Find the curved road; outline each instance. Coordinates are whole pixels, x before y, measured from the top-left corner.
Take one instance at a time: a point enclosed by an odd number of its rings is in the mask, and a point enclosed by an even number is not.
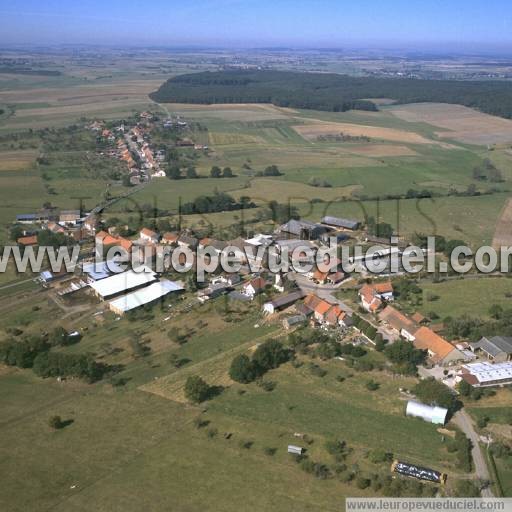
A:
[[[479,436],[475,430],[471,418],[464,410],[459,410],[454,416],[453,421],[464,433],[470,440],[472,444],[472,456],[475,469],[475,476],[477,479],[489,481],[491,480],[490,474],[487,465],[484,454],[482,452],[479,442]],[[488,486],[481,490],[482,497],[494,497],[491,487]]]

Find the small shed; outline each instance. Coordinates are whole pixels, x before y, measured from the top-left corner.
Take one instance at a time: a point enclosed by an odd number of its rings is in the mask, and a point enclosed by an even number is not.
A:
[[[415,401],[411,400],[407,402],[406,413],[407,416],[417,417],[421,418],[426,421],[435,424],[445,424],[448,411],[446,408],[435,406],[431,406]]]

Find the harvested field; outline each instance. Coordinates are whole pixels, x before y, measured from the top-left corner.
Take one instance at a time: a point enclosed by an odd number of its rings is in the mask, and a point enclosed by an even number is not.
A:
[[[265,104],[216,104],[212,105],[194,104],[172,104],[164,104],[170,112],[182,114],[189,118],[218,118],[227,121],[240,121],[244,122],[261,121],[280,119],[287,119],[290,117],[283,110],[273,106]]]
[[[452,139],[471,144],[482,145],[512,142],[512,121],[482,113],[467,107],[459,105],[432,103],[413,104],[390,107],[388,110],[400,119],[410,122],[425,122],[443,129],[436,133],[441,137]]]
[[[34,164],[37,155],[37,151],[31,150],[18,150],[16,151],[9,151],[0,153],[0,171],[15,171],[27,169],[30,165]]]
[[[418,154],[412,149],[403,145],[379,144],[371,144],[357,145],[341,148],[347,151],[347,153],[352,153],[372,157],[383,157],[406,156],[414,156]]]
[[[209,143],[212,145],[255,144],[261,144],[265,142],[261,137],[244,134],[232,133],[214,132],[210,132],[208,136],[209,138]]]
[[[512,246],[512,199],[508,199],[505,204],[500,214],[500,216],[496,224],[495,232],[493,237],[492,246],[493,248],[497,249],[501,246]]]
[[[323,135],[337,135],[341,133],[354,137],[361,136],[369,137],[372,139],[421,144],[434,143],[417,133],[396,129],[347,123],[318,122],[294,126],[294,129],[302,136],[308,140],[313,141]]]
[[[333,187],[327,188],[310,186],[302,183],[262,178],[251,181],[250,187],[230,192],[233,197],[238,198],[242,196],[248,196],[257,203],[266,203],[273,200],[278,201],[288,200],[298,203],[307,203],[313,198],[321,198],[325,201],[331,201],[352,196],[354,192],[358,191],[362,187],[355,185],[340,187]]]

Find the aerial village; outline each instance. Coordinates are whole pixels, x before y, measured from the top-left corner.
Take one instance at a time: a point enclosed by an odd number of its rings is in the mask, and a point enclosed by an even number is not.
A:
[[[166,310],[168,319],[180,313],[175,303],[184,303],[186,311],[197,310],[198,315],[210,304],[220,300],[244,305],[257,313],[259,320],[256,326],[275,324],[285,333],[297,332],[306,326],[331,340],[338,347],[337,358],[343,361],[343,348],[348,346],[380,351],[397,343],[406,343],[426,355],[417,370],[421,379],[432,378],[446,385],[456,394],[462,381],[472,389],[501,387],[512,383],[512,337],[495,335],[471,342],[465,339],[449,340],[444,336],[444,325],[417,312],[405,312],[397,299],[397,276],[384,273],[375,275],[365,271],[363,260],[357,273],[345,273],[339,260],[332,261],[326,273],[317,269],[307,273],[287,272],[271,273],[264,264],[258,272],[251,271],[251,252],[244,249],[274,248],[280,253],[304,245],[317,249],[324,247],[331,238],[339,245],[357,243],[377,245],[372,257],[387,260],[393,254],[403,250],[401,245],[391,247],[389,240],[371,235],[366,226],[356,220],[325,215],[315,221],[292,218],[268,232],[251,232],[250,236],[227,240],[198,236],[190,229],[158,232],[150,222],[133,236],[122,236],[116,227],[106,227],[101,217],[107,202],[89,211],[60,209],[49,204],[35,212],[17,214],[14,224],[23,228],[17,243],[21,248],[42,246],[45,232],[80,247],[80,260],[73,272],[45,270],[36,278],[44,292],[61,304],[84,303],[92,319],[111,314],[119,321],[124,317],[136,318],[137,311],[159,306]],[[123,162],[131,186],[142,187],[151,180],[165,178],[164,151],[153,149],[147,127],[152,122],[152,114],[142,113],[134,126],[120,125],[110,129],[97,120],[88,127],[108,144],[101,155]],[[192,265],[191,274],[173,274],[168,267],[173,251],[181,247],[195,251],[212,246],[219,255],[228,246],[238,248],[235,255],[241,264],[240,272],[226,273],[219,269],[207,275],[206,282],[197,283],[192,276],[196,267]],[[422,403],[406,390],[402,390],[407,401],[406,414],[442,426],[448,421],[448,409],[427,403]],[[121,247],[137,263],[129,270],[116,269],[113,262],[96,263],[95,259],[105,255],[108,248]],[[439,483],[447,476],[395,460],[393,471]],[[163,247],[167,250],[167,265],[162,273],[152,270],[158,250]],[[178,142],[197,151],[208,151],[208,146],[195,144],[187,137]],[[187,123],[180,119],[167,119],[162,127],[186,128]],[[289,445],[288,452],[302,454],[302,446]],[[68,334],[82,336],[84,332],[76,331]]]

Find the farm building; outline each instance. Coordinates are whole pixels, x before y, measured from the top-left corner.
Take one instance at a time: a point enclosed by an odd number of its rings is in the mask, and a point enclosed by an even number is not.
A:
[[[297,290],[285,295],[279,297],[271,301],[264,304],[263,309],[264,313],[272,314],[277,311],[284,309],[292,305],[299,300],[304,296],[303,291]]]
[[[429,359],[434,363],[444,366],[452,362],[463,360],[465,359],[464,354],[450,343],[427,327],[423,326],[418,329],[414,334],[414,346],[418,349],[427,350]]]
[[[294,326],[299,325],[303,323],[307,320],[305,315],[299,314],[297,315],[291,316],[284,319],[282,323],[284,328],[288,330],[292,328]]]
[[[301,455],[303,454],[304,450],[303,448],[295,445],[288,445],[287,452],[292,454]]]
[[[346,229],[353,230],[357,230],[359,226],[360,222],[355,220],[349,219],[341,218],[330,216],[326,216],[321,219],[321,223],[333,227]]]
[[[124,295],[110,302],[109,305],[110,310],[119,315],[122,315],[127,312],[150,303],[154,302],[170,293],[184,290],[183,286],[175,282],[167,280],[164,280],[152,283],[148,286],[126,295]]]
[[[411,400],[407,402],[406,411],[407,416],[417,417],[421,418],[426,421],[435,424],[440,424],[444,425],[446,421],[448,410],[444,408],[435,406],[431,406],[415,401]]]
[[[464,380],[474,387],[486,387],[512,384],[512,362],[505,362],[493,364],[489,362],[480,362],[463,365],[461,375]]]
[[[432,481],[431,482],[444,484],[447,478],[446,474],[430,469],[421,467],[404,462],[396,460],[392,463],[391,469],[392,471],[403,475],[408,476],[422,480]]]
[[[414,333],[418,330],[419,326],[409,318],[393,307],[388,305],[378,315],[380,320],[389,326],[400,335],[409,341],[414,341]]]
[[[108,277],[113,273],[121,273],[124,269],[118,265],[117,265],[115,261],[98,261],[94,262],[84,262],[82,265],[82,271],[87,277],[89,282],[99,281]]]
[[[315,240],[317,239],[328,230],[328,227],[305,220],[298,220],[292,219],[279,227],[279,232],[294,236],[304,240]]]
[[[142,266],[137,269],[133,269],[92,283],[91,286],[97,296],[103,300],[116,295],[145,286],[156,281],[156,274],[146,267]]]
[[[478,342],[470,344],[471,351],[479,352],[485,355],[490,360],[494,362],[504,362],[512,359],[512,337],[496,336],[488,338],[483,336]]]

